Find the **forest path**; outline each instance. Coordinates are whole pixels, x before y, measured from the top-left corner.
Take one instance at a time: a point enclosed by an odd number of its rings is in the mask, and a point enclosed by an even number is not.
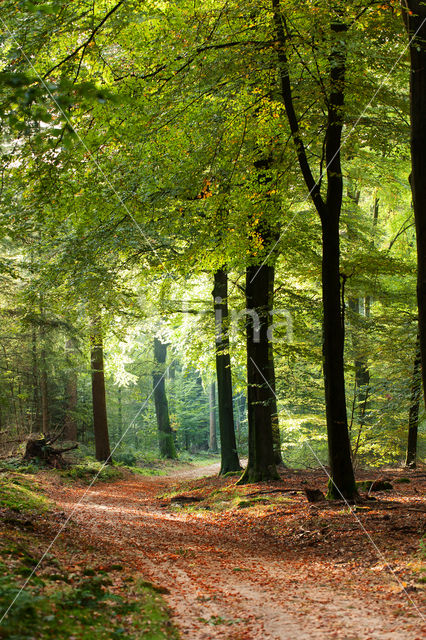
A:
[[[343,640],[416,640],[422,637],[420,616],[409,604],[406,594],[397,592],[395,583],[387,575],[379,577],[369,567],[333,561],[310,550],[300,553],[287,548],[274,536],[254,532],[245,522],[234,519],[232,527],[217,514],[210,513],[172,512],[157,495],[172,489],[178,480],[217,473],[217,464],[167,476],[146,477],[133,475],[117,482],[97,485],[90,488],[78,487],[50,486],[50,494],[67,515],[72,513],[72,535],[81,541],[81,559],[77,550],[75,560],[82,562],[87,548],[142,574],[153,583],[167,588],[166,597],[183,640],[265,640],[276,639],[297,640],[337,638]]]

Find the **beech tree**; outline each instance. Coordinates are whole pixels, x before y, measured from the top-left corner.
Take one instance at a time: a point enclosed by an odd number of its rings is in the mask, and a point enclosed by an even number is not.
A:
[[[236,471],[241,469],[236,445],[234,419],[232,382],[228,320],[228,280],[226,271],[222,269],[217,269],[214,275],[214,287],[213,292],[215,317],[216,369],[217,378],[218,410],[220,438],[221,462],[220,475]]]
[[[98,461],[110,463],[112,462],[109,438],[106,402],[104,366],[103,345],[103,339],[100,319],[96,318],[92,320],[91,345],[91,366],[92,388],[93,418],[95,441],[95,456]]]
[[[424,151],[426,142],[426,5],[422,0],[402,0],[404,21],[409,39],[410,65],[410,108],[411,130],[411,172],[410,179],[416,228],[417,256],[417,296],[419,320],[419,333],[422,377],[424,396],[426,401],[426,160]]]
[[[155,336],[154,341],[154,358],[153,387],[155,407],[159,439],[159,447],[161,456],[165,458],[172,459],[177,458],[176,453],[173,434],[170,423],[168,404],[165,388],[165,376],[166,370],[165,365],[167,353],[167,345]]]
[[[343,182],[340,151],[344,114],[344,103],[348,24],[336,14],[330,18],[331,46],[329,57],[329,92],[327,98],[327,122],[324,140],[327,187],[325,198],[321,195],[321,181],[314,178],[307,154],[294,104],[288,57],[289,39],[284,15],[281,10],[280,0],[272,0],[277,42],[277,55],[281,92],[303,179],[320,218],[322,229],[322,251],[323,331],[324,375],[329,455],[332,482],[329,487],[329,497],[337,498],[341,495],[351,499],[357,493],[353,471],[347,417],[344,372],[344,323],[341,303],[339,225],[342,204]]]

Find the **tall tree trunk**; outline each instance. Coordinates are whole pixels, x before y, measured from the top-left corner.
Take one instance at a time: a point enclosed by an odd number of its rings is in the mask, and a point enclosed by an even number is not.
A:
[[[344,364],[344,323],[343,308],[341,304],[339,224],[342,201],[343,182],[340,151],[343,122],[346,62],[346,33],[349,27],[336,17],[330,26],[332,42],[329,58],[329,78],[330,94],[326,96],[328,117],[324,143],[326,160],[327,190],[325,200],[321,192],[321,183],[314,178],[300,129],[294,103],[287,56],[288,40],[284,26],[285,22],[280,6],[280,0],[272,0],[277,46],[277,55],[281,94],[295,147],[301,172],[320,219],[322,227],[322,283],[323,305],[323,341],[325,396],[329,459],[331,475],[328,498],[352,498],[357,494],[351,456],[345,397]]]
[[[91,366],[93,419],[95,443],[95,456],[98,461],[112,463],[108,429],[106,399],[104,369],[103,343],[102,332],[98,320],[92,321],[91,348]]]
[[[49,431],[50,426],[49,403],[49,396],[48,381],[46,352],[45,331],[44,323],[42,323],[40,336],[41,340],[40,359],[40,390],[41,402],[42,432],[46,435]]]
[[[209,450],[213,453],[217,453],[217,447],[216,424],[216,401],[215,384],[216,383],[212,382],[209,387]]]
[[[275,364],[273,346],[273,335],[268,340],[268,349],[269,365],[268,369],[269,373],[269,377],[268,381],[272,392],[270,400],[274,455],[275,465],[283,465],[281,446],[281,438],[278,413],[276,389]],[[271,266],[271,272],[269,280],[268,303],[268,311],[273,311],[274,303],[275,269],[275,267]]]
[[[207,410],[201,419],[199,419],[198,425],[198,429],[194,435],[196,442],[196,446],[201,450],[209,451],[209,422],[207,414]],[[196,382],[199,388],[200,394],[200,399],[201,397],[204,401],[206,397],[205,388],[204,390],[201,374],[197,371],[196,378]]]
[[[356,334],[355,328],[352,339],[354,352],[355,380],[355,401],[358,411],[359,424],[362,429],[365,422],[365,417],[369,393],[370,377],[370,373],[366,355],[363,353],[359,338]],[[369,313],[369,298],[362,299],[357,298],[349,299],[349,307],[352,313],[359,318],[360,321],[365,321]],[[362,309],[360,303],[364,301],[365,305],[365,317],[362,313]]]
[[[117,422],[117,443],[121,445],[122,436],[123,432],[123,428],[122,405],[122,390],[120,386],[119,386],[117,390],[118,411]]]
[[[41,360],[40,386],[41,404],[42,431],[45,435],[49,432],[50,423],[49,408],[49,403],[48,382],[46,366],[46,355],[44,345],[41,350],[40,360]]]
[[[228,284],[227,273],[222,269],[218,269],[214,275],[214,286],[213,291],[215,316],[216,334],[215,338],[216,346],[216,362],[217,384],[221,461],[220,475],[241,470],[236,444],[234,421],[232,384],[228,327]]]
[[[162,343],[159,339],[154,338],[154,356],[155,366],[153,374],[153,378],[154,400],[158,431],[160,453],[162,457],[170,459],[177,459],[172,429],[171,428],[168,407],[168,403],[165,388],[165,365],[167,353],[167,345]]]
[[[40,401],[39,386],[40,388],[39,377],[38,357],[37,338],[37,333],[34,325],[32,328],[32,376],[33,398],[33,409],[32,422],[30,432],[41,430],[41,422]]]
[[[246,308],[248,312],[247,319],[247,385],[248,407],[248,465],[239,483],[263,481],[280,478],[276,468],[273,442],[272,413],[275,400],[275,394],[270,384],[271,376],[271,369],[270,344],[268,332],[272,319],[269,313],[270,283],[273,276],[273,267],[266,265],[256,265],[247,267],[246,274]]]
[[[77,400],[77,375],[73,366],[72,357],[70,357],[68,378],[66,386],[66,413],[64,423],[64,428],[63,439],[73,441],[77,441],[77,422],[76,418]],[[72,339],[67,341],[66,345],[66,349],[71,356],[75,349],[74,341]]]
[[[323,366],[324,374],[329,459],[332,480],[329,485],[329,497],[339,499],[341,493],[346,497],[352,497],[356,492],[347,419],[344,371],[344,323],[340,295],[341,294],[339,264],[339,226],[337,220],[330,221],[329,217],[323,221],[323,250],[322,273],[323,295],[323,346],[324,362]]]
[[[406,458],[406,466],[416,468],[417,442],[419,415],[421,392],[421,365],[420,342],[419,334],[417,335],[416,344],[411,391],[411,399],[409,413],[408,436]]]
[[[426,6],[423,0],[403,0],[403,15],[410,43],[410,59],[411,63],[410,78],[411,151],[411,173],[410,180],[412,192],[416,231],[417,253],[417,294],[419,321],[419,328],[421,363],[424,397],[426,402],[426,152],[426,31]]]

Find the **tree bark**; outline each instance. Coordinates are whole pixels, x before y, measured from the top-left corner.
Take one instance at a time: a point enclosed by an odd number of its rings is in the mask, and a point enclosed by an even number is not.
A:
[[[346,35],[348,26],[337,18],[330,25],[333,41],[329,57],[329,80],[330,92],[327,98],[328,117],[325,138],[325,150],[327,181],[327,190],[325,200],[321,193],[321,181],[314,179],[300,130],[294,104],[287,55],[287,38],[279,0],[272,0],[276,37],[281,96],[284,104],[301,172],[321,221],[322,229],[322,268],[324,380],[329,459],[331,475],[328,497],[332,499],[341,497],[352,498],[357,494],[351,456],[346,407],[344,371],[344,316],[341,302],[339,224],[342,202],[343,183],[340,152],[343,117],[346,63]]]
[[[369,393],[370,375],[367,358],[363,351],[355,329],[354,327],[352,339],[354,354],[355,380],[355,389],[354,393],[355,399],[355,404],[358,410],[359,425],[361,429],[364,425]],[[362,315],[359,298],[349,299],[349,307],[352,313],[359,318],[359,321],[364,321],[367,317],[369,300],[361,298],[361,304],[364,299],[366,311],[365,316]]]
[[[270,397],[272,430],[273,438],[274,460],[276,465],[283,465],[281,446],[281,438],[278,413],[276,389],[275,364],[273,345],[273,336],[268,337],[269,377],[268,381],[272,392]],[[273,311],[274,305],[275,268],[270,266],[271,272],[269,280],[268,301],[268,312]]]
[[[77,441],[77,426],[76,413],[78,396],[77,395],[77,376],[72,361],[69,364],[69,369],[68,378],[66,386],[66,413],[64,423],[64,429],[63,438],[64,440]],[[75,350],[75,346],[73,340],[67,340],[66,349],[70,355]]]
[[[274,269],[267,265],[247,267],[246,274],[246,308],[248,312],[246,334],[247,350],[248,442],[248,462],[247,467],[239,483],[255,482],[279,479],[279,475],[276,468],[273,440],[272,413],[275,402],[275,394],[270,384],[271,376],[271,370],[270,343],[268,335],[268,330],[271,323],[271,317],[269,313],[270,285]]]
[[[120,386],[119,386],[117,390],[118,413],[117,420],[117,443],[121,444],[123,429],[122,405],[122,390]]]
[[[32,375],[33,397],[33,411],[32,422],[30,430],[30,433],[41,430],[41,415],[40,408],[39,385],[39,376],[38,357],[37,336],[36,329],[33,325],[32,330]]]
[[[40,389],[41,403],[42,433],[47,434],[49,431],[50,426],[49,403],[49,395],[47,371],[46,347],[45,342],[45,330],[42,326],[41,333],[40,369],[41,367],[40,376]]]
[[[99,326],[99,322],[95,319],[92,323],[91,346],[91,367],[92,389],[93,423],[94,427],[95,447],[95,456],[98,461],[112,463],[108,427],[105,386],[104,367],[103,344],[102,332]]]
[[[158,431],[160,455],[165,458],[170,459],[177,459],[172,429],[171,428],[168,407],[168,403],[165,388],[165,365],[167,353],[167,345],[162,343],[159,339],[154,338],[154,356],[155,366],[153,374],[153,378],[154,400]]]
[[[232,383],[228,329],[227,325],[228,319],[228,284],[227,273],[222,269],[218,269],[214,275],[214,286],[213,291],[216,332],[215,340],[216,344],[216,363],[218,406],[221,461],[220,475],[241,470],[236,444],[234,423]]]
[[[426,152],[426,31],[426,6],[422,0],[403,0],[403,16],[410,43],[410,106],[411,128],[411,172],[410,181],[412,194],[416,232],[417,252],[417,297],[418,305],[421,364],[424,397],[426,402]]]
[[[209,387],[209,450],[213,453],[217,453],[217,447],[216,424],[216,401],[215,384],[216,383],[212,382]]]
[[[408,436],[406,458],[405,466],[414,468],[416,467],[417,447],[418,426],[419,420],[419,413],[421,393],[421,365],[420,342],[419,334],[417,335],[415,356],[414,361],[412,382],[411,389],[411,399],[409,413]]]

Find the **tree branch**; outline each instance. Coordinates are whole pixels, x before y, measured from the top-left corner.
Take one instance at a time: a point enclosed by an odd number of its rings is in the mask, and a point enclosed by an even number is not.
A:
[[[50,69],[43,75],[43,80],[45,79],[54,71],[70,60],[82,50],[83,50],[83,57],[85,51],[87,47],[94,38],[96,34],[102,27],[105,23],[119,8],[124,2],[124,0],[120,0],[104,17],[101,21],[93,30],[89,38],[61,61],[55,65]],[[79,67],[81,66],[82,58],[81,58]]]

